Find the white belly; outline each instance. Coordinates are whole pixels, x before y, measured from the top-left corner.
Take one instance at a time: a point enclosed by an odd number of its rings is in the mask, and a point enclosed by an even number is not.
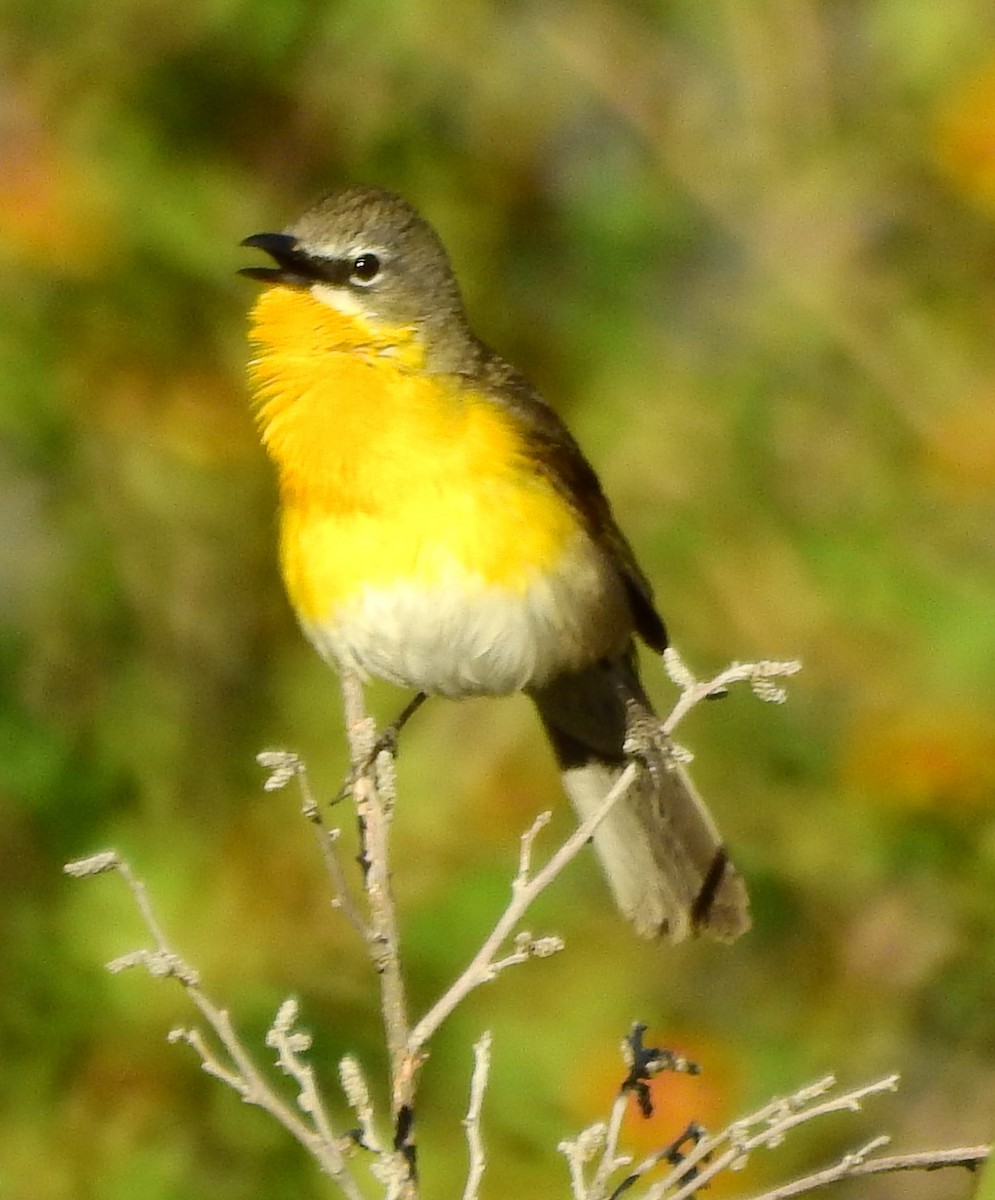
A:
[[[561,673],[579,669],[604,656],[621,652],[631,635],[631,616],[621,580],[599,550],[584,537],[564,556],[555,572],[539,576],[522,592],[512,591],[454,570],[446,580],[427,586],[404,583],[364,589],[329,621],[304,623],[304,631],[328,662],[419,691],[456,698],[478,694],[500,695],[542,685]]]

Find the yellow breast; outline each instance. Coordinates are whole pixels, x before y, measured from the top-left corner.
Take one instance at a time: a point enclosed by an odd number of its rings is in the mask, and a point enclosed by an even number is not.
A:
[[[521,430],[508,410],[451,377],[423,373],[421,348],[411,329],[378,327],[361,318],[345,316],[302,291],[278,286],[265,289],[253,311],[251,337],[256,351],[249,369],[264,443],[278,467],[281,499],[281,559],[288,594],[302,621],[310,625],[329,622],[365,588],[453,586],[457,581],[522,594],[545,572],[553,570],[579,536],[573,511],[526,458]]]

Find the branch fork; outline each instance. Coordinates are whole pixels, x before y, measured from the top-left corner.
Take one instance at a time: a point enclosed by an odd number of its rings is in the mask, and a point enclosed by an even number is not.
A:
[[[388,1052],[391,1137],[384,1138],[369,1083],[358,1060],[349,1054],[339,1063],[339,1084],[357,1127],[338,1133],[308,1059],[311,1036],[298,1025],[298,1002],[290,997],[279,1007],[265,1039],[279,1073],[291,1081],[295,1094],[288,1100],[245,1046],[228,1013],[208,996],[195,969],[170,947],[142,882],[119,855],[110,850],[67,865],[66,872],[76,877],[112,872],[124,878],[152,944],[120,956],[107,965],[114,973],[140,966],[156,977],[177,980],[205,1025],[171,1030],[167,1040],[192,1048],[204,1071],[230,1087],[245,1102],[265,1109],[309,1152],[347,1200],[364,1200],[356,1169],[364,1164],[388,1200],[418,1200],[414,1105],[420,1072],[435,1032],[469,994],[513,966],[560,952],[565,943],[556,935],[535,936],[519,926],[531,904],[573,860],[637,778],[638,763],[630,762],[602,803],[539,867],[533,866],[537,841],[551,817],[542,812],[520,838],[517,867],[507,903],[484,942],[447,990],[414,1023],[409,1019],[390,869],[390,833],[396,794],[393,754],[378,743],[376,729],[364,707],[361,681],[353,672],[342,671],[342,688],[352,768],[348,783],[359,825],[364,873],[362,890],[354,890],[340,856],[339,829],[327,826],[302,760],[288,751],[266,751],[258,760],[268,773],[263,789],[274,792],[295,781],[300,790],[303,815],[314,832],[329,880],[332,907],[343,914],[362,939],[378,979],[381,1015]],[[776,1148],[794,1127],[835,1111],[856,1111],[865,1099],[897,1087],[897,1075],[840,1093],[831,1075],[766,1106],[711,1136],[693,1124],[671,1143],[638,1163],[618,1148],[624,1116],[634,1093],[644,1113],[651,1107],[645,1080],[660,1069],[695,1071],[692,1063],[642,1045],[643,1026],[636,1026],[623,1046],[628,1073],[606,1117],[558,1147],[566,1157],[573,1200],[688,1200],[721,1172],[739,1170],[755,1150]],[[663,665],[681,693],[660,731],[667,739],[693,707],[744,681],[762,701],[780,703],[786,697],[779,681],[798,672],[797,661],[733,664],[710,680],[698,680],[673,650],[666,651]],[[888,1141],[883,1135],[850,1152],[828,1168],[759,1195],[752,1200],[785,1200],[842,1179],[889,1171],[960,1165],[974,1169],[991,1151],[985,1146],[885,1158],[876,1156]],[[487,1032],[475,1043],[465,1126],[469,1162],[462,1200],[478,1200],[486,1159],[480,1120],[491,1062],[491,1036]],[[680,747],[673,748],[674,758],[687,757]]]

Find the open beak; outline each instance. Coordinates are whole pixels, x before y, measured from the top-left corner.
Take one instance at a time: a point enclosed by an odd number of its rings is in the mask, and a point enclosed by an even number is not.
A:
[[[275,266],[240,268],[239,274],[265,283],[304,287],[327,277],[317,261],[299,248],[297,240],[293,235],[282,233],[259,233],[246,238],[239,244],[243,246],[262,250],[274,260]]]

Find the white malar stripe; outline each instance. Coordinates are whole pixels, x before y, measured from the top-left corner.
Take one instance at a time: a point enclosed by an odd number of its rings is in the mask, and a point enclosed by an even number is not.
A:
[[[562,672],[578,669],[602,657],[622,651],[628,640],[632,624],[622,582],[604,555],[584,536],[561,558],[557,571],[538,576],[522,593],[483,582],[480,578],[453,569],[444,581],[428,586],[403,583],[365,589],[329,621],[303,623],[304,632],[328,661],[414,690],[456,698],[473,695],[502,695],[542,685]]]
[[[347,317],[356,317],[369,319],[368,304],[362,296],[353,295],[345,287],[336,287],[329,284],[315,283],[310,286],[311,294],[318,300]]]

